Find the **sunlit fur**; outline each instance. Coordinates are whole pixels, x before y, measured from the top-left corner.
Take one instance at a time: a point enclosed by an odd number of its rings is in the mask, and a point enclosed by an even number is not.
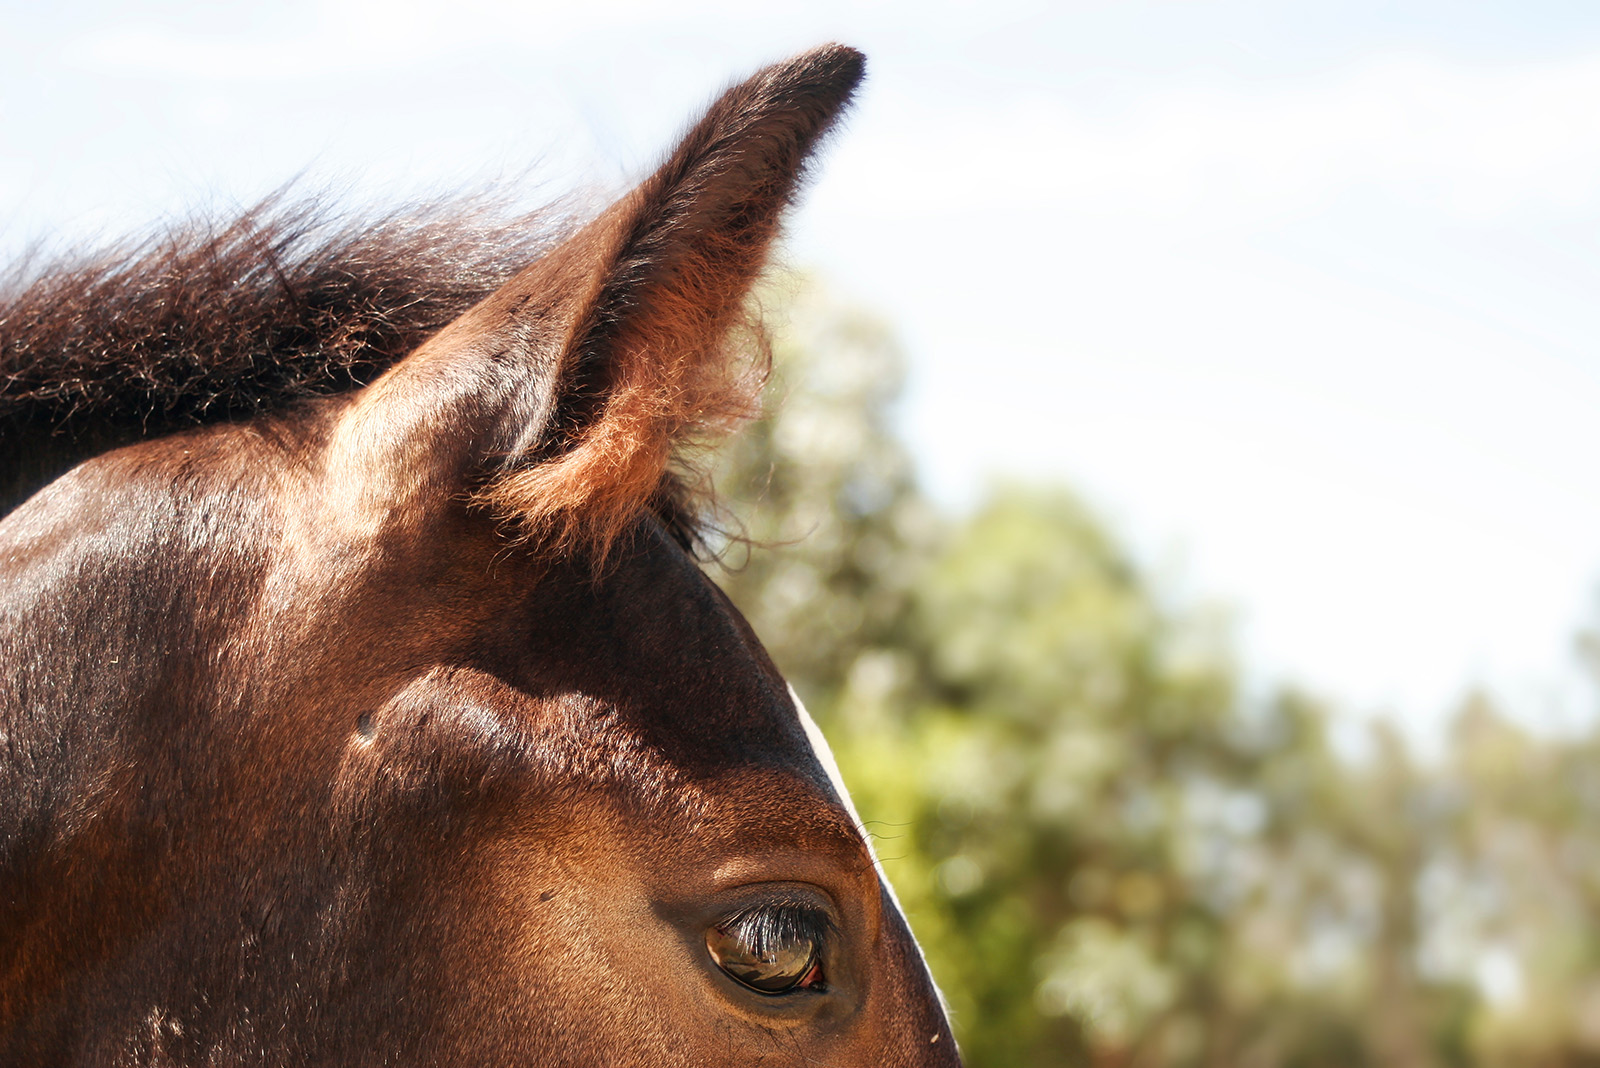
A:
[[[569,228],[559,212],[511,213],[486,198],[425,204],[379,218],[345,217],[330,205],[288,189],[233,218],[173,223],[142,239],[16,266],[0,290],[0,512],[5,512],[76,463],[119,446],[181,430],[283,410],[306,398],[346,392],[373,379],[556,244]]]
[[[0,313],[0,482],[10,495],[0,525],[0,1065],[696,1067],[740,1064],[951,1068],[959,1063],[930,978],[850,808],[780,675],[745,622],[687,551],[700,507],[680,454],[747,413],[762,363],[737,358],[740,312],[811,150],[846,105],[863,69],[859,54],[835,45],[770,68],[722,97],[649,180],[584,226],[515,219],[502,239],[481,206],[394,217],[368,232],[282,205],[31,276]],[[754,938],[821,937],[827,981],[773,997],[740,986],[710,960],[705,934],[733,917]]]
[[[847,103],[861,72],[859,56],[840,52],[817,56],[804,81],[777,67],[731,90],[646,182],[577,238],[613,250],[598,287],[560,362],[567,402],[558,408],[544,437],[481,495],[499,513],[566,546],[588,541],[604,557],[611,543],[646,506],[665,500],[667,510],[682,513],[685,484],[667,479],[674,450],[713,439],[757,412],[765,360],[740,360],[734,343],[759,340],[758,332],[741,321],[745,297],[766,262],[782,210],[797,191],[805,160]]]

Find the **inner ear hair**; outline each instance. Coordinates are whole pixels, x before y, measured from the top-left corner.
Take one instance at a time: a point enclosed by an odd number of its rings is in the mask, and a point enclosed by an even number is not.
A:
[[[709,505],[705,480],[695,476],[691,455],[759,412],[760,392],[769,360],[761,329],[748,307],[749,293],[765,266],[783,214],[803,183],[807,159],[847,106],[865,70],[861,54],[835,44],[763,70],[721,96],[653,174],[557,251],[592,263],[597,274],[561,353],[550,417],[528,449],[509,457],[474,497],[519,535],[568,551],[584,548],[602,565],[620,536],[646,511],[654,511],[683,540],[693,540],[694,519]]]

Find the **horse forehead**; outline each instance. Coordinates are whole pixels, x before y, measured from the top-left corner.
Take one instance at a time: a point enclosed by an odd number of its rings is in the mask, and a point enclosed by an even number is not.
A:
[[[436,668],[401,691],[377,714],[373,742],[353,745],[348,772],[352,789],[382,788],[381,781],[361,772],[369,760],[421,775],[505,799],[544,834],[550,814],[559,809],[567,829],[587,824],[584,812],[612,830],[634,828],[623,837],[642,841],[654,864],[667,863],[661,850],[670,842],[673,861],[715,866],[721,857],[801,851],[861,859],[859,823],[841,803],[792,709],[751,710],[751,728],[731,744],[724,731],[696,732],[689,707],[638,702],[621,704],[587,692],[537,694],[479,667]],[[503,792],[495,784],[523,784]]]
[[[795,770],[811,781],[826,782],[784,680],[738,612],[691,558],[649,523],[631,555],[598,586],[584,573],[568,579],[548,574],[528,586],[517,619],[506,625],[490,621],[483,636],[509,654],[509,677],[529,692],[563,699],[560,726],[574,736],[606,732],[696,778],[711,779],[734,767],[757,766]]]
[[[825,760],[820,759],[786,683],[735,608],[684,552],[647,524],[634,547],[600,582],[581,565],[522,568],[507,557],[498,562],[494,595],[507,597],[501,609],[476,615],[466,630],[440,643],[438,666],[415,679],[395,700],[408,708],[446,710],[452,729],[442,743],[467,750],[500,746],[508,736],[549,772],[576,781],[605,783],[663,797],[687,796],[716,783],[753,794],[767,790],[826,801],[835,798]],[[436,624],[442,605],[409,625]]]
[[[216,637],[270,630],[273,648],[303,644],[305,657],[263,659],[259,672],[319,671],[308,690],[332,699],[342,694],[370,709],[387,690],[401,718],[447,710],[445,736],[429,731],[431,744],[471,765],[477,752],[505,753],[511,739],[534,740],[527,751],[573,778],[672,800],[715,797],[723,809],[742,796],[757,804],[787,796],[789,810],[849,802],[827,752],[789,688],[736,608],[657,523],[642,521],[631,550],[598,582],[584,561],[543,561],[509,548],[487,518],[454,527],[452,542],[431,552],[427,582],[373,581],[348,565],[378,557],[337,545],[297,546],[295,484],[272,446],[228,427],[132,447],[86,466],[77,479],[86,486],[68,499],[99,501],[128,520],[130,499],[144,518],[134,528],[169,532],[158,578],[182,583],[217,556],[243,553],[264,566],[255,606]],[[330,699],[305,710],[310,716],[345,715],[347,700]],[[149,589],[139,582],[120,586],[131,597]],[[239,471],[247,473],[252,492],[238,492]],[[111,555],[125,560],[119,537]],[[221,513],[229,522],[200,521]]]

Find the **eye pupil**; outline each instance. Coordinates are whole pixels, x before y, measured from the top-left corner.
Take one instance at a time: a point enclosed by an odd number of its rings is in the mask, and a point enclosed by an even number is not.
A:
[[[758,946],[734,924],[710,928],[706,936],[707,946],[714,961],[724,972],[742,984],[763,994],[782,994],[797,988],[816,986],[821,980],[818,939],[802,935],[770,941]]]

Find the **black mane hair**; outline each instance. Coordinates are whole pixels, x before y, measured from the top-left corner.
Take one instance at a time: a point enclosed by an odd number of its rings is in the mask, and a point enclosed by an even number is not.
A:
[[[184,429],[280,410],[303,398],[344,392],[370,380],[550,248],[568,229],[566,218],[556,211],[516,212],[486,196],[430,203],[371,219],[344,217],[327,209],[322,199],[279,192],[228,221],[194,220],[84,256],[63,259],[40,268],[24,263],[0,287],[0,516],[75,464],[109,449]]]

